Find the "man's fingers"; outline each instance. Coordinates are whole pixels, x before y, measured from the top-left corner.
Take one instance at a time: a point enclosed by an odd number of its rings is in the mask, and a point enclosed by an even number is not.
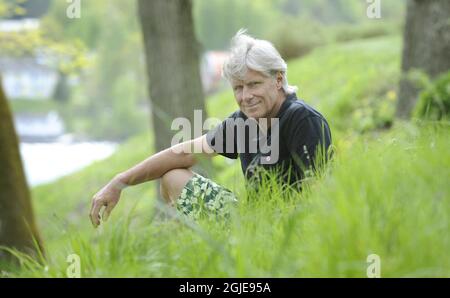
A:
[[[102,217],[103,221],[106,221],[108,219],[111,212],[115,206],[116,204],[112,202],[109,202],[105,207],[104,211],[103,209]]]
[[[96,227],[100,224],[99,213],[102,206],[102,205],[99,201],[95,200],[94,199],[92,206],[90,216],[91,221],[94,226],[95,227]]]
[[[89,217],[93,226],[95,227],[96,226],[94,221],[93,218],[93,213],[95,202],[96,201],[92,201],[91,205],[90,214],[89,212]]]

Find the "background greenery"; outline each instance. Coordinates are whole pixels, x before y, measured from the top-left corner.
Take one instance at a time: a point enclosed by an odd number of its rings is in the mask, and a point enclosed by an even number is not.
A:
[[[65,45],[65,50],[76,44],[80,49],[78,55],[82,60],[75,71],[73,66],[65,72],[68,77],[67,98],[59,98],[61,94],[56,94],[54,100],[60,102],[55,108],[62,114],[70,132],[84,138],[117,140],[122,141],[136,134],[149,131],[150,122],[145,64],[140,28],[136,15],[136,5],[134,0],[125,5],[119,0],[84,1],[82,5],[82,19],[70,19],[66,17],[67,2],[55,0],[51,1],[50,10],[43,18],[39,36],[54,43]],[[317,47],[344,41],[358,40],[380,36],[398,36],[401,31],[401,23],[404,18],[404,1],[390,1],[383,4],[383,20],[371,20],[366,17],[367,4],[363,1],[335,0],[312,1],[280,0],[243,1],[233,0],[193,0],[193,12],[196,32],[200,43],[202,53],[213,50],[227,50],[230,38],[241,28],[249,28],[249,33],[257,37],[271,40],[286,59],[294,59],[306,54]],[[30,107],[18,103],[13,106],[15,112],[37,112],[31,104]],[[359,129],[363,130],[382,125],[383,120],[379,119],[372,123],[363,124]]]
[[[91,226],[88,216],[91,196],[115,174],[142,160],[152,153],[149,135],[143,132],[130,139],[109,159],[96,163],[81,171],[50,184],[33,188],[34,207],[47,247],[47,260],[41,264],[18,254],[22,265],[19,269],[3,265],[2,276],[66,276],[68,254],[77,253],[81,258],[82,277],[122,277],[126,276],[175,277],[366,277],[367,255],[375,253],[381,257],[381,277],[450,277],[449,236],[450,193],[447,185],[450,177],[449,122],[392,122],[398,81],[401,44],[399,35],[388,35],[342,42],[335,41],[315,48],[306,56],[289,61],[289,82],[299,86],[298,96],[320,110],[331,124],[336,154],[330,166],[305,182],[306,188],[302,194],[281,187],[275,177],[268,176],[260,193],[246,192],[239,163],[221,158],[215,158],[216,172],[210,174],[219,182],[237,193],[241,202],[229,222],[202,221],[195,223],[180,218],[176,221],[155,216],[162,207],[154,197],[155,183],[151,182],[125,190],[121,200],[108,221],[95,230]],[[207,98],[208,111],[211,116],[223,118],[237,107],[229,90]]]

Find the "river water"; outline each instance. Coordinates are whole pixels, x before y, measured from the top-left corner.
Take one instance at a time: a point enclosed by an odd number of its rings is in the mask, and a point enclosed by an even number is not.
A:
[[[118,144],[107,142],[68,142],[58,141],[60,142],[42,143],[20,143],[20,150],[27,180],[30,186],[34,186],[45,183],[51,182],[65,175],[70,174],[87,166],[96,161],[104,159],[113,154]]]

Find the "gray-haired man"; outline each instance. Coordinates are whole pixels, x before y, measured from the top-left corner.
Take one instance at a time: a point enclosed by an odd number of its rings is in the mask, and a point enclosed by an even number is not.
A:
[[[117,175],[93,197],[90,217],[94,226],[100,225],[100,209],[105,206],[102,218],[106,219],[119,200],[122,188],[161,178],[161,193],[169,205],[175,207],[179,212],[195,219],[204,215],[226,215],[228,204],[237,200],[231,191],[202,176],[195,173],[190,170],[201,156],[214,156],[218,154],[230,158],[240,158],[242,170],[246,179],[258,179],[255,173],[258,168],[276,169],[285,183],[299,185],[306,169],[313,167],[317,151],[325,153],[331,144],[331,135],[328,124],[321,114],[296,97],[296,88],[287,84],[287,66],[285,62],[270,42],[253,38],[247,35],[241,29],[232,40],[231,53],[223,67],[223,75],[231,84],[239,109],[217,126],[201,137],[179,144],[155,154],[128,170]],[[257,135],[245,132],[252,123],[257,123]]]

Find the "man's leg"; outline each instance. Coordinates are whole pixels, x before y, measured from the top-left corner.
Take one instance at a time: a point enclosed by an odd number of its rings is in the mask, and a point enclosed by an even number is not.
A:
[[[168,204],[172,206],[176,206],[176,200],[180,195],[184,187],[187,183],[194,175],[192,171],[188,169],[175,169],[169,171],[161,177],[160,186],[160,191],[162,196]]]
[[[223,218],[229,216],[229,206],[238,202],[237,198],[231,191],[209,179],[195,173],[188,169],[176,169],[168,172],[161,177],[160,185],[161,193],[168,205],[175,207],[177,211],[195,220],[205,215],[210,216]]]

